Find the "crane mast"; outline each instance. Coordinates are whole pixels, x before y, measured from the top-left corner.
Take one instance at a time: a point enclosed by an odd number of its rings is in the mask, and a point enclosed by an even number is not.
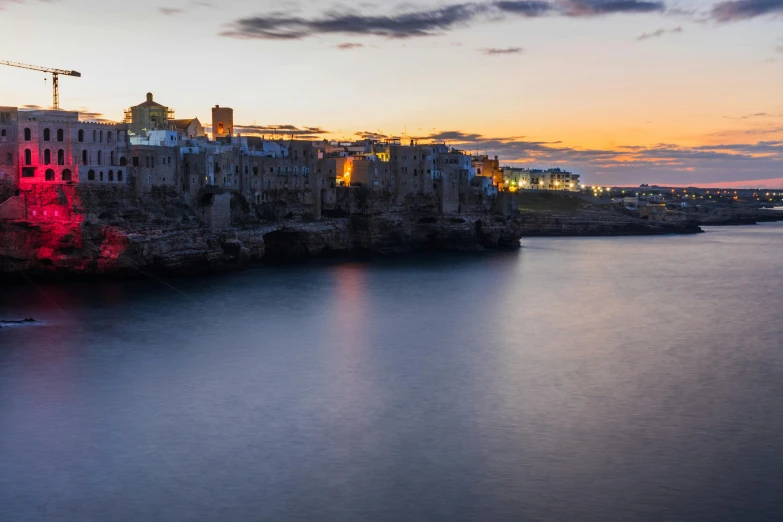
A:
[[[70,71],[62,69],[50,68],[31,65],[3,60],[0,60],[0,65],[3,65],[52,74],[53,92],[53,107],[56,111],[60,109],[59,102],[59,75],[63,75],[77,77],[81,77],[81,73],[72,70]]]

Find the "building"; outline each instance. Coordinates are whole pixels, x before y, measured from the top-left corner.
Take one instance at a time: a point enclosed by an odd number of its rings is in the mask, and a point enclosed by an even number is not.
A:
[[[149,131],[162,130],[170,130],[169,121],[174,119],[174,111],[154,101],[152,93],[147,93],[146,97],[146,101],[125,111],[125,123],[129,124],[129,130],[132,134],[141,135]]]
[[[17,170],[16,182],[23,188],[36,184],[87,183],[127,183],[126,167],[127,163],[127,126],[123,124],[112,124],[82,121],[78,112],[46,110],[16,110],[16,121],[5,127],[8,140],[3,148],[6,152],[6,159],[10,159],[11,149],[15,147],[15,166]],[[1,112],[14,114],[7,108]]]
[[[15,107],[0,107],[0,183],[4,183],[17,184],[19,175],[18,164],[18,140],[17,131],[18,109]]]
[[[206,137],[205,129],[197,117],[190,119],[183,119],[171,120],[170,122],[172,129],[178,132],[180,138],[187,139],[193,139]]]
[[[212,133],[214,141],[232,136],[234,127],[233,114],[233,109],[216,105],[212,110]]]

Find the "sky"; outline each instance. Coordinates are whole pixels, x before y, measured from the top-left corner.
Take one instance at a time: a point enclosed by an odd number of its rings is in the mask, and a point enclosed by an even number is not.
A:
[[[783,188],[783,0],[427,0],[423,1],[245,0],[0,0],[0,59],[79,71],[82,78],[60,77],[61,107],[91,113],[94,118],[121,121],[124,109],[144,101],[146,92],[154,92],[155,100],[174,109],[178,118],[196,117],[208,125],[214,104],[233,107],[238,131],[298,128],[303,134],[342,139],[373,135],[444,140],[451,145],[499,156],[503,164],[539,168],[560,167],[581,173],[590,185],[625,185],[652,184]],[[37,72],[0,66],[0,106],[50,106],[52,80]]]

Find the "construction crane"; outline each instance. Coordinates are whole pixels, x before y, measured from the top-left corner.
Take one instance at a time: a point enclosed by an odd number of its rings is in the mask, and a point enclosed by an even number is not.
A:
[[[59,110],[59,75],[63,75],[77,77],[81,77],[81,73],[74,71],[70,71],[58,69],[42,67],[8,61],[0,60],[0,65],[4,65],[19,68],[48,73],[52,74],[53,92],[53,107],[55,110]]]

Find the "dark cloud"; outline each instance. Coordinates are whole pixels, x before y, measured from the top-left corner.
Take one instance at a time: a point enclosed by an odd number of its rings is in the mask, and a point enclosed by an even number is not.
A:
[[[635,39],[638,41],[642,41],[654,38],[658,38],[668,33],[674,34],[683,32],[682,27],[679,27],[669,30],[662,28],[650,33],[644,33]]]
[[[276,135],[295,136],[302,139],[308,139],[312,137],[318,138],[320,135],[330,133],[327,130],[316,127],[306,127],[300,128],[294,125],[287,124],[285,125],[272,125],[268,126],[254,125],[234,125],[235,132],[243,134],[260,135]]]
[[[517,47],[512,47],[510,48],[505,48],[501,49],[497,48],[488,48],[479,50],[484,54],[487,55],[501,55],[520,54],[524,53],[524,49]]]
[[[459,4],[423,11],[408,12],[386,16],[331,12],[315,19],[288,16],[282,13],[273,13],[269,15],[238,19],[231,29],[221,35],[239,38],[262,39],[299,39],[318,34],[341,34],[382,36],[387,38],[402,39],[420,36],[431,36],[469,22],[485,9],[482,4]]]
[[[391,137],[382,133],[378,132],[365,131],[361,131],[354,134],[361,139],[374,140],[381,140],[390,139]]]
[[[360,43],[343,43],[336,46],[335,47],[340,50],[352,50],[365,47],[364,46],[364,45]]]
[[[495,2],[491,5],[501,12],[526,17],[539,17],[551,13],[555,8],[553,4],[543,1],[521,1],[507,0]]]
[[[170,16],[184,13],[185,12],[183,9],[175,8],[163,8],[163,7],[158,9],[160,13],[164,14],[162,15]]]
[[[775,14],[783,14],[783,0],[732,0],[718,3],[711,9],[711,18],[716,21],[721,22],[728,22]]]
[[[559,0],[557,4],[560,10],[564,15],[574,17],[586,17],[622,13],[639,13],[662,12],[665,8],[663,1],[629,0]]]
[[[467,2],[426,9],[410,10],[410,5],[398,7],[399,12],[388,14],[365,14],[355,11],[328,11],[321,15],[309,18],[278,11],[252,17],[241,18],[232,23],[229,28],[220,34],[227,37],[250,39],[297,40],[317,35],[340,34],[359,36],[371,35],[393,39],[403,39],[437,35],[484,20],[499,20],[510,16],[527,18],[557,15],[572,17],[588,17],[621,13],[647,13],[665,10],[663,2],[647,0],[555,0],[551,2],[535,0],[498,0],[490,2]]]
[[[498,155],[503,163],[538,168],[557,166],[585,174],[589,183],[612,184],[638,184],[646,180],[658,183],[685,183],[734,181],[745,179],[779,178],[783,163],[783,141],[763,141],[752,144],[729,144],[683,147],[672,144],[659,144],[652,146],[621,146],[613,150],[572,148],[564,146],[559,142],[546,142],[530,141],[513,137],[491,137],[460,131],[449,131],[432,136],[433,139],[448,138],[449,144],[468,151],[475,150],[477,144],[491,156]]]

